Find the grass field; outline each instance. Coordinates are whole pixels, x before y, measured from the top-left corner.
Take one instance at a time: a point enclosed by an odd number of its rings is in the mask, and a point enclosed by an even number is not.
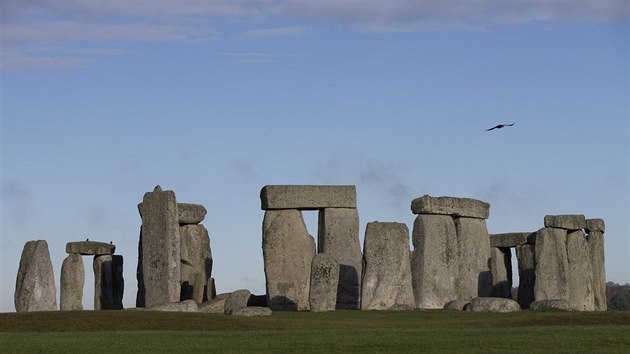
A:
[[[88,311],[72,312],[8,313],[0,314],[0,353],[24,352],[180,352],[301,352],[482,352],[487,353],[530,352],[577,353],[581,352],[630,353],[630,312],[542,312],[526,311],[504,314],[437,310],[427,311],[337,311],[328,313],[276,312],[270,317],[246,318],[210,314],[133,311]]]

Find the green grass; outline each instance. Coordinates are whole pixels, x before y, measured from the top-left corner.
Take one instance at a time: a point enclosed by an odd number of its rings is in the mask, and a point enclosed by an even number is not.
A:
[[[585,352],[630,353],[630,312],[543,312],[525,311],[507,314],[479,313],[435,310],[429,311],[378,312],[374,311],[337,311],[329,313],[277,312],[270,317],[246,318],[219,315],[133,311],[100,311],[0,314],[0,352],[180,352],[319,352],[475,352],[494,353],[517,352],[541,352],[568,353]]]

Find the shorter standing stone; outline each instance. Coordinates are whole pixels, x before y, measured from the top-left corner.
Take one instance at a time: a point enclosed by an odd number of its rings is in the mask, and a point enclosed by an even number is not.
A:
[[[26,241],[21,257],[16,282],[16,288],[14,298],[16,312],[49,311],[57,311],[56,290],[52,264],[46,240]]]
[[[233,310],[231,314],[232,315],[236,316],[249,317],[254,317],[271,316],[272,312],[272,310],[266,307],[263,307],[254,306],[250,307],[245,307]]]
[[[520,311],[521,309],[519,304],[515,301],[511,299],[490,297],[478,297],[471,300],[469,304],[466,307],[466,311],[479,312],[498,312],[503,313]]]
[[[112,255],[112,283],[113,309],[123,309],[124,282],[123,271],[123,255]]]
[[[518,265],[519,281],[517,299],[522,309],[527,309],[535,299],[534,289],[536,280],[535,277],[536,270],[535,269],[535,244],[516,245],[516,253]]]
[[[339,265],[334,258],[321,252],[313,257],[311,268],[311,277],[309,297],[310,308],[311,312],[315,312],[334,311],[336,307],[337,290],[339,279]]]
[[[447,196],[437,197],[433,197],[425,194],[424,196],[414,199],[411,204],[411,209],[414,214],[430,214],[449,215],[459,217],[465,217],[485,219],[489,218],[489,210],[490,206],[488,203],[478,200],[467,198],[445,197]]]
[[[229,316],[234,310],[242,308],[247,306],[248,301],[251,295],[250,291],[245,289],[241,289],[233,292],[227,297],[225,304],[224,313]]]
[[[554,228],[560,228],[568,230],[580,230],[586,228],[586,220],[584,215],[546,215],[544,218],[544,226]]]
[[[597,311],[607,311],[606,284],[605,262],[604,247],[604,233],[600,231],[590,230],[587,240],[589,250],[589,254],[592,271],[594,303],[594,309]]]
[[[68,242],[66,245],[66,253],[70,254],[93,255],[109,255],[114,254],[116,246],[110,243],[91,241],[80,241],[78,242]]]
[[[563,229],[546,227],[539,230],[536,237],[535,254],[535,288],[535,300],[556,299],[569,299],[568,277],[567,240],[567,231]]]
[[[496,247],[491,247],[491,258],[492,282],[492,297],[511,298],[512,282],[512,273],[511,252],[510,248]]]
[[[457,298],[462,299],[471,299],[475,297],[482,297],[491,296],[493,289],[493,282],[491,270],[489,266],[491,261],[490,241],[485,220],[481,219],[466,217],[461,217],[453,219],[456,227],[459,267],[457,286]]]
[[[582,230],[578,230],[568,233],[567,238],[567,246],[568,272],[567,274],[569,293],[568,303],[575,309],[581,311],[594,311],[593,280],[593,275],[588,245],[585,234]]]
[[[84,284],[85,280],[84,267],[82,256],[78,254],[69,254],[63,262],[61,270],[60,289],[60,310],[62,311],[83,310],[82,300]]]
[[[198,224],[202,222],[205,218],[207,211],[203,205],[195,204],[182,203],[178,203],[178,214],[179,224]]]
[[[113,276],[112,272],[113,268],[111,255],[94,256],[93,266],[95,286],[94,291],[94,310],[101,310],[112,309],[114,308],[113,293]]]

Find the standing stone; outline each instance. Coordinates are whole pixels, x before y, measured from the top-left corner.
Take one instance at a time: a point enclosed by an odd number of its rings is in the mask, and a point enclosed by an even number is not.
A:
[[[138,261],[136,271],[136,276],[138,287],[136,298],[136,308],[145,308],[145,291],[143,269],[143,264],[142,243],[143,245],[142,238],[142,228],[141,226],[138,244]]]
[[[311,279],[309,296],[310,312],[317,312],[334,311],[336,307],[338,286],[340,275],[340,267],[336,259],[329,255],[320,252],[313,257],[311,268]]]
[[[568,300],[569,296],[568,281],[568,264],[566,243],[567,237],[567,230],[556,228],[543,228],[538,231],[536,238],[535,253],[536,264],[535,273],[535,288],[535,300],[562,299]]]
[[[492,278],[492,274],[490,270],[490,240],[487,229],[485,220],[476,218],[460,217],[454,219],[456,228],[458,249],[459,265],[458,286],[457,293],[459,299],[471,299],[477,297],[487,297],[491,295],[493,289]]]
[[[357,209],[347,208],[326,208],[319,211],[318,240],[318,253],[324,253],[334,258],[338,263],[340,268],[337,295],[337,308],[349,309],[359,309],[362,272],[362,257],[359,239],[359,218]]]
[[[361,310],[400,310],[411,309],[415,308],[415,302],[412,284],[409,254],[409,232],[407,227],[404,223],[385,222],[387,223],[371,222],[367,224],[364,245],[364,262],[365,266],[362,287]]]
[[[144,195],[143,202],[138,206],[142,217],[142,270],[145,295],[145,306],[150,307],[165,303],[179,302],[180,296],[180,250],[179,219],[176,199],[174,191],[163,191],[157,186],[155,190]]]
[[[207,287],[208,279],[211,278],[212,264],[212,257],[208,232],[204,225],[185,225],[180,227],[180,253],[181,263],[180,267],[181,295],[181,300],[192,299],[199,303],[207,300],[208,296]]]
[[[593,285],[593,274],[591,266],[589,250],[586,238],[582,230],[571,232],[567,235],[567,245],[568,273],[569,303],[573,309],[581,311],[594,311],[594,299],[592,287]]]
[[[266,210],[263,224],[263,240],[262,244],[266,282],[268,307],[274,310],[309,310],[309,298],[311,263],[313,257],[315,253],[315,242],[313,237],[308,233],[300,210],[289,209],[291,210]]]
[[[14,297],[15,307],[17,312],[47,311],[57,311],[56,290],[52,264],[46,240],[26,241],[21,257],[16,282],[16,288]]]
[[[94,256],[93,266],[95,286],[94,291],[94,310],[100,310],[113,309],[114,305],[113,296],[113,276],[112,272],[113,266],[112,256],[109,255]]]
[[[512,275],[511,252],[510,248],[498,247],[491,247],[491,260],[492,280],[492,297],[511,298],[512,282]]]
[[[62,264],[60,282],[60,310],[64,311],[83,310],[82,300],[83,296],[83,291],[85,279],[84,266],[82,256],[78,254],[69,254],[64,260]]]
[[[123,309],[123,304],[124,288],[123,265],[123,255],[112,255],[112,283],[113,309]]]
[[[522,309],[527,309],[535,299],[535,294],[534,289],[536,281],[536,273],[535,244],[524,244],[516,246],[516,255],[518,264],[519,282],[517,300]]]
[[[590,228],[587,240],[589,251],[589,256],[592,269],[594,304],[594,310],[599,311],[607,311],[606,285],[605,260],[604,251],[604,236],[603,231],[596,231]],[[603,230],[603,220],[601,229]]]
[[[458,262],[458,253],[456,229],[452,218],[448,215],[431,215],[419,214],[415,220],[413,230],[413,243],[414,249],[411,267],[413,286],[416,308],[441,309],[447,302],[457,299],[457,278],[459,273]]]

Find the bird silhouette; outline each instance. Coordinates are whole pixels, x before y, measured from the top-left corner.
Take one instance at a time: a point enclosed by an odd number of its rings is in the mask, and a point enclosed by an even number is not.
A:
[[[496,125],[496,126],[489,129],[486,129],[486,131],[491,131],[495,129],[499,129],[510,126],[510,127],[514,125],[516,123],[511,123],[513,124],[502,124]]]
[[[86,238],[86,241],[89,241],[89,238]]]

